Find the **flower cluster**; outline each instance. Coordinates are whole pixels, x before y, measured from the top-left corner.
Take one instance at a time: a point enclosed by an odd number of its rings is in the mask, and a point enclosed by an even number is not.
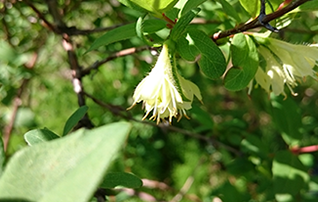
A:
[[[317,73],[312,68],[317,64],[318,58],[318,48],[311,45],[296,45],[292,44],[279,40],[271,38],[267,38],[265,41],[265,44],[261,44],[258,48],[260,55],[264,58],[267,66],[263,69],[259,67],[255,77],[256,82],[264,89],[268,92],[272,92],[276,95],[282,94],[286,97],[286,94],[284,90],[284,86],[287,85],[293,95],[298,95],[291,89],[297,85],[297,81],[301,78],[305,78],[306,76],[317,77]],[[252,86],[252,81],[250,85],[250,91]],[[264,42],[264,39],[259,40]]]
[[[183,115],[188,118],[186,114],[186,110],[190,109],[194,96],[196,96],[201,102],[202,98],[199,88],[195,84],[190,81],[185,79],[178,73],[176,69],[171,63],[168,46],[164,43],[162,50],[154,67],[151,71],[148,76],[143,79],[136,88],[133,96],[134,102],[129,109],[133,107],[137,103],[143,101],[146,113],[143,120],[153,111],[150,120],[156,120],[158,125],[160,122],[160,120],[164,120],[168,118],[170,124],[173,117],[177,118],[179,122]]]

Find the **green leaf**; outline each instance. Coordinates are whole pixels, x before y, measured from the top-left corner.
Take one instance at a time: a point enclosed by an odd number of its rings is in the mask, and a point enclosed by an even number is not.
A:
[[[253,17],[256,17],[258,14],[260,10],[260,0],[239,0],[244,9]]]
[[[137,35],[136,34],[135,28],[137,24],[133,23],[131,24],[124,25],[114,29],[107,32],[103,35],[95,40],[87,52],[96,49],[101,46],[106,46],[109,44],[119,41],[131,38]]]
[[[255,135],[247,135],[247,137],[241,141],[241,145],[242,151],[246,151],[257,156],[259,156],[265,158],[268,153],[268,149],[267,144],[266,146],[259,137]]]
[[[129,173],[121,172],[109,172],[111,173],[107,173],[101,185],[99,185],[103,188],[107,188],[110,189],[120,186],[128,188],[139,188],[142,186],[142,182],[141,179],[134,175]]]
[[[271,98],[271,105],[272,107],[271,114],[273,118],[273,122],[280,131],[284,140],[287,144],[291,146],[295,145],[299,145],[299,143],[302,139],[302,135],[300,132],[300,130],[302,126],[301,115],[299,111],[299,107],[296,103],[292,98],[288,97],[285,99],[281,96],[276,96],[272,95]]]
[[[297,156],[293,154],[289,151],[280,151],[276,153],[272,167],[274,191],[276,195],[276,198],[288,197],[289,194],[294,196],[298,194],[302,189],[306,187],[310,179],[305,166],[301,163]]]
[[[143,28],[144,32],[149,33],[153,33],[158,31],[166,27],[166,22],[162,20],[154,19],[147,19],[149,20],[144,20],[143,23]]]
[[[237,22],[241,22],[241,20],[237,12],[231,4],[224,0],[220,0],[220,2],[222,6],[224,11],[227,15],[231,17]]]
[[[128,39],[137,36],[136,29],[136,23],[132,23],[130,24],[124,25],[107,32],[103,35],[95,40],[87,52],[91,51],[98,48],[102,46],[106,46],[112,43]],[[148,19],[150,20],[145,20],[143,23],[143,31],[147,33],[153,33],[162,29],[166,27],[166,23],[164,21],[155,19]]]
[[[187,0],[186,2],[179,13],[179,18],[181,17],[191,10],[198,7],[200,5],[206,1],[207,0]]]
[[[131,124],[124,122],[119,122],[104,126],[91,130],[81,129],[67,136],[52,141],[46,142],[22,149],[16,153],[10,160],[0,180],[0,199],[13,199],[17,198],[34,201],[49,202],[63,201],[64,202],[87,202],[97,188],[111,162],[124,142],[131,128]]]
[[[51,131],[45,128],[43,129],[35,129],[27,132],[24,136],[25,141],[29,144],[27,145],[33,146],[35,144],[48,141],[59,138],[60,137]]]
[[[86,113],[88,109],[88,107],[86,106],[82,106],[76,110],[69,118],[66,122],[63,130],[63,135],[61,136],[64,136],[71,131],[74,126],[79,122]]]
[[[259,62],[257,50],[255,44],[252,39],[248,36],[241,33],[234,36],[232,41],[231,48],[232,62],[233,66],[227,73],[224,80],[225,86],[228,90],[232,90],[235,91],[240,90],[245,88],[254,77],[258,67]]]
[[[217,192],[220,197],[219,197],[221,201],[228,202],[233,202],[244,201],[243,198],[243,194],[236,188],[238,187],[233,186],[230,182],[226,181],[220,188],[218,188]]]
[[[6,157],[5,155],[4,146],[3,140],[4,139],[0,138],[0,178],[2,174],[4,169],[4,165]]]
[[[208,130],[212,130],[214,126],[214,122],[210,114],[205,110],[204,110],[198,106],[194,104],[191,110],[191,117],[194,117],[192,118],[200,123],[198,128],[196,128],[196,131],[201,130],[199,131]]]
[[[172,8],[178,1],[179,0],[119,0],[120,2],[129,7],[140,10],[139,8],[141,8],[153,14],[157,17],[162,17],[162,13],[163,13]]]
[[[300,10],[309,10],[314,11],[318,9],[318,5],[317,2],[313,1],[309,1],[305,3],[300,6],[299,7]]]
[[[145,22],[144,18],[147,16],[143,16],[139,17],[136,23],[136,33],[138,37],[144,41],[144,43],[150,46],[154,46],[154,43],[153,43],[149,40],[146,38],[144,29],[146,20]],[[159,22],[163,23],[163,26],[159,28],[161,29],[164,28],[166,26],[165,22],[164,22],[160,20],[151,20],[154,21],[158,21],[156,22],[152,22],[150,25],[149,20],[147,26],[148,24],[147,30],[148,32],[157,29],[158,25],[160,25],[161,24],[157,22]]]
[[[178,20],[176,24],[171,31],[170,38],[175,41],[179,38],[185,33],[186,29],[191,21],[192,21],[195,16],[199,13],[200,9],[198,8],[191,10],[188,12]]]
[[[140,12],[144,13],[148,13],[149,12],[145,9],[137,5],[131,1],[129,0],[118,0],[118,1],[128,7]]]
[[[210,78],[213,79],[219,78],[224,72],[226,68],[226,64],[225,59],[221,51],[218,47],[206,34],[199,30],[189,30],[186,34],[178,40],[177,45],[177,50],[183,59],[190,61],[195,61],[200,56],[198,63],[203,73]]]

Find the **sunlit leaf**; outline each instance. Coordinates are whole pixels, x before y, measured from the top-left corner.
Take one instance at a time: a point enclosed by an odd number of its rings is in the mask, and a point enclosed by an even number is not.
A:
[[[129,123],[123,122],[118,122],[90,130],[81,129],[69,135],[59,139],[46,142],[22,149],[13,156],[7,165],[3,174],[0,180],[0,199],[13,199],[17,198],[26,200],[46,202],[54,202],[63,200],[63,202],[73,202],[75,198],[77,202],[87,202],[93,194],[99,184],[101,183],[107,169],[129,133],[131,127]]]
[[[274,182],[273,182],[276,198],[285,198],[290,196],[288,195],[294,196],[298,194],[304,188],[306,188],[309,178],[306,168],[300,161],[297,156],[293,154],[289,151],[278,151],[275,155],[272,168],[273,178]]]
[[[257,16],[259,12],[260,8],[260,0],[239,0],[241,4],[248,13],[253,17]]]
[[[157,17],[161,17],[161,14],[172,8],[178,1],[179,0],[118,0],[125,5],[134,9],[139,8],[141,8],[153,14]]]

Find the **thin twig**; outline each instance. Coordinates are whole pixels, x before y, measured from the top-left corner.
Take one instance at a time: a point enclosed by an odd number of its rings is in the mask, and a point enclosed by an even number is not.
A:
[[[6,151],[10,140],[11,135],[19,108],[22,104],[22,100],[21,100],[24,90],[28,84],[30,80],[30,78],[24,78],[22,81],[20,88],[19,88],[15,97],[13,101],[13,107],[12,112],[9,123],[5,126],[4,131],[3,137],[4,143],[4,151]],[[35,65],[38,58],[38,54],[36,53],[34,53],[32,58],[26,63],[23,66],[24,68],[29,69],[33,69],[33,68]]]
[[[246,31],[255,28],[264,26],[261,23],[258,18],[255,19],[245,24],[240,25],[232,29],[227,30],[216,33],[212,36],[212,38],[215,42],[216,41],[219,39],[227,37],[231,35]],[[278,18],[293,10],[299,6],[310,0],[296,0],[292,2],[285,7],[272,13],[265,16],[264,17],[262,20],[263,23],[268,23],[273,20]]]
[[[145,50],[149,50],[150,48],[147,46],[143,46],[141,47],[135,48],[130,48],[123,50],[120,51],[112,54],[106,58],[100,61],[96,61],[94,64],[87,68],[82,70],[82,74],[80,75],[84,76],[88,74],[93,70],[96,70],[99,66],[117,58],[133,54],[134,53],[141,52]]]
[[[58,29],[56,29],[56,27],[46,19],[42,13],[35,7],[33,3],[32,3],[28,0],[23,0],[23,2],[25,2],[37,15],[44,23],[44,26],[48,28],[50,30],[56,33],[59,33]]]
[[[29,79],[24,79],[23,78],[22,83],[13,101],[13,107],[12,112],[9,123],[5,126],[4,131],[3,137],[4,145],[4,151],[6,151],[9,143],[12,132],[16,118],[18,110],[22,103],[21,96],[22,98],[22,94],[29,81]]]

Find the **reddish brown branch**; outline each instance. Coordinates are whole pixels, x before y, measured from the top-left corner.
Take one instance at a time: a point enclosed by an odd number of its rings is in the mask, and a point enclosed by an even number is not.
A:
[[[23,92],[26,86],[29,81],[29,79],[23,79],[22,83],[13,101],[12,112],[9,123],[5,126],[4,131],[3,137],[4,145],[4,151],[6,151],[8,146],[9,142],[12,132],[16,118],[18,110],[22,103],[21,98]]]
[[[302,148],[297,147],[297,146],[290,149],[292,153],[297,154],[306,153],[317,152],[318,150],[318,145],[311,145],[313,146],[300,147]]]
[[[16,95],[13,101],[12,112],[9,123],[5,126],[4,131],[3,137],[4,143],[4,151],[6,151],[8,146],[16,118],[19,107],[22,105],[22,100],[21,100],[24,90],[28,84],[30,80],[29,78],[24,78],[26,79],[23,79],[20,87],[18,90]],[[35,65],[38,57],[38,53],[34,53],[32,58],[25,64],[24,63],[24,67],[28,69],[32,69]]]
[[[213,40],[216,41],[219,39],[227,37],[231,35],[243,32],[254,28],[261,27],[263,26],[260,22],[258,18],[255,19],[245,24],[240,25],[236,27],[235,28],[220,32],[214,34],[212,37]],[[265,16],[263,20],[263,23],[268,23],[273,20],[278,18],[289,12],[293,10],[299,6],[310,0],[296,0],[292,2],[285,7],[272,13]]]

